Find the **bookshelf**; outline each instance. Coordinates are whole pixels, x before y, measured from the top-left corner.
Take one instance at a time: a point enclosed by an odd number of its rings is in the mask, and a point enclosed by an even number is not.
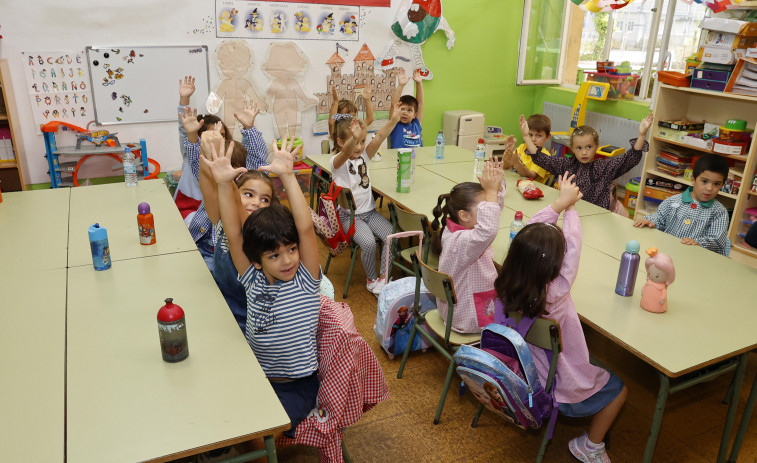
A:
[[[9,159],[0,159],[0,191],[17,191],[26,189],[26,184],[23,174],[25,156],[15,98],[10,78],[10,70],[7,60],[3,58],[0,62],[0,129],[4,128],[10,132],[10,144],[6,147],[4,139],[0,149],[9,151]]]
[[[707,153],[717,154],[740,163],[744,163],[744,167],[731,168],[731,172],[738,178],[741,174],[741,187],[737,194],[719,192],[717,199],[732,213],[728,231],[732,246],[731,256],[740,260],[747,259],[753,265],[757,265],[757,250],[745,245],[742,237],[748,226],[743,223],[746,209],[757,207],[757,193],[749,192],[757,165],[757,141],[753,140],[746,155],[726,155],[657,137],[658,120],[679,120],[685,117],[693,121],[703,121],[723,125],[727,119],[746,119],[748,128],[757,130],[757,97],[745,96],[733,94],[660,84],[654,109],[655,117],[649,140],[650,151],[643,161],[641,185],[636,211],[637,218],[656,210],[656,205],[648,204],[644,199],[643,188],[648,178],[672,181],[687,185],[692,184],[681,177],[676,177],[660,171],[657,167],[656,158],[660,151],[666,148],[672,148],[695,155]]]

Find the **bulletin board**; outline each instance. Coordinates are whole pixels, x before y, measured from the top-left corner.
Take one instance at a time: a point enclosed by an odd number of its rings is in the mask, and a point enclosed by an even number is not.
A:
[[[86,47],[96,122],[102,125],[128,123],[173,121],[177,120],[177,105],[173,102],[178,99],[178,83],[186,74],[195,77],[195,96],[201,101],[206,100],[209,91],[208,46],[144,46],[142,47]]]

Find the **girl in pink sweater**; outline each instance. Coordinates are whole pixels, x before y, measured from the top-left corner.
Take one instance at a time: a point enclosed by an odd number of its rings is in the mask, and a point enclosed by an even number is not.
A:
[[[486,163],[479,183],[465,182],[457,185],[447,194],[440,195],[435,210],[431,229],[438,230],[441,223],[442,228],[432,242],[433,250],[440,255],[438,270],[449,275],[453,282],[457,299],[453,315],[452,330],[463,333],[476,333],[481,331],[477,313],[475,300],[479,298],[479,306],[487,306],[485,298],[491,299],[489,306],[493,309],[493,303],[496,295],[493,291],[493,283],[497,276],[493,261],[495,255],[491,245],[497,235],[505,191],[502,162],[490,161]],[[442,319],[447,323],[448,311],[446,301],[437,300],[437,306]]]
[[[575,203],[583,197],[572,175],[567,172],[559,178],[559,197],[554,203],[535,214],[513,240],[499,276],[495,282],[495,288],[502,305],[498,304],[495,310],[495,323],[502,323],[506,317],[504,310],[515,309],[530,317],[544,316],[559,322],[563,349],[558,358],[556,374],[555,396],[562,414],[575,417],[593,416],[589,432],[570,441],[569,448],[576,458],[584,462],[610,462],[604,447],[604,436],[626,400],[627,390],[618,377],[590,363],[588,350],[578,315],[570,295],[570,290],[578,270],[581,247],[581,228]],[[542,384],[546,381],[550,365],[542,348],[531,348],[533,356]],[[563,210],[563,231],[555,225]]]

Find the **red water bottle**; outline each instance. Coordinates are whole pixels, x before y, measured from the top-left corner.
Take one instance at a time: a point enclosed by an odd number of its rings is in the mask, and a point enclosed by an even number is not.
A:
[[[185,319],[185,314],[181,307],[173,303],[172,297],[165,299],[166,304],[159,309],[157,316],[161,349],[163,360],[169,362],[178,362],[184,360],[188,355],[188,348]]]

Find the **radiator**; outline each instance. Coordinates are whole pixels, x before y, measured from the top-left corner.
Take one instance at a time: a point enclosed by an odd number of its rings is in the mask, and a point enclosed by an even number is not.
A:
[[[613,145],[629,149],[629,139],[638,137],[639,121],[587,111],[584,124],[591,126],[599,133],[600,145]],[[543,108],[544,114],[550,118],[552,125],[552,131],[568,131],[568,126],[571,119],[572,107],[545,102]],[[623,188],[630,178],[642,176],[643,158],[640,163],[625,174],[617,179],[616,183]]]

